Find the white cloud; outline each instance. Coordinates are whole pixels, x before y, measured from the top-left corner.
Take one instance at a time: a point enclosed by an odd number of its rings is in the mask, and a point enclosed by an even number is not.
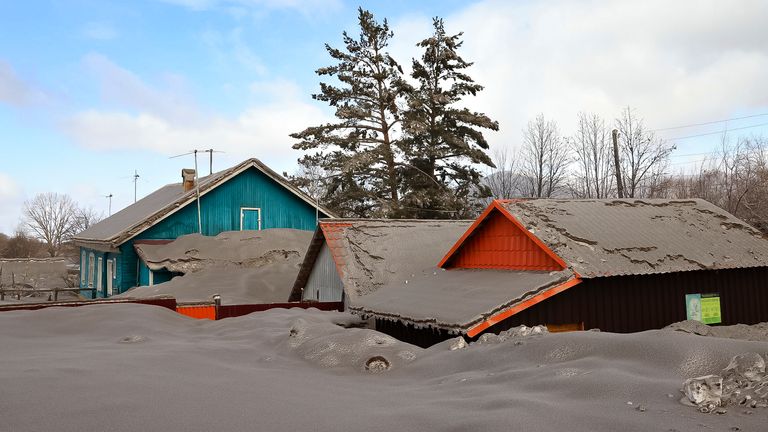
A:
[[[0,60],[0,103],[5,103],[15,107],[22,107],[47,101],[47,97],[44,92],[36,88],[27,81],[18,76],[15,70],[6,62]]]
[[[89,22],[82,28],[81,32],[84,37],[91,39],[105,41],[114,39],[118,37],[118,32],[111,23],[105,22]]]
[[[730,117],[734,114],[768,109],[768,33],[764,30],[768,17],[768,2],[748,1],[735,3],[710,1],[581,1],[516,2],[485,0],[444,18],[450,33],[465,31],[465,44],[460,52],[465,59],[476,63],[468,73],[487,89],[468,104],[500,121],[501,133],[488,135],[493,145],[517,145],[525,123],[540,112],[559,121],[564,132],[572,130],[578,111],[593,111],[612,119],[624,105],[636,107],[652,129]],[[403,64],[421,53],[412,45],[429,33],[430,17],[410,17],[397,22],[394,29],[397,43],[392,49]]]
[[[316,105],[305,101],[299,88],[292,82],[280,79],[254,83],[249,88],[254,100],[259,100],[235,115],[229,116],[206,113],[182,93],[157,90],[130,72],[118,66],[101,56],[89,56],[87,62],[101,79],[104,101],[118,108],[85,110],[74,114],[65,121],[64,128],[76,142],[89,148],[104,150],[123,149],[142,149],[170,156],[194,149],[213,148],[227,152],[227,158],[257,157],[274,164],[277,169],[288,168],[299,154],[290,147],[295,141],[287,135],[307,126],[320,123],[327,120],[324,112]]]

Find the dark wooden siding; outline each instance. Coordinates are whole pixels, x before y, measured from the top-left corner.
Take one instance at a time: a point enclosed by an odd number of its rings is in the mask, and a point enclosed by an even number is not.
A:
[[[749,324],[768,321],[768,268],[730,270],[707,270],[654,275],[612,277],[591,279],[528,309],[489,329],[494,332],[520,325],[584,323],[585,329],[597,328],[605,331],[625,333],[656,329],[686,319],[685,304],[685,295],[699,293],[720,293],[722,324],[727,325],[740,323]]]
[[[720,293],[722,325],[768,322],[768,268],[728,270],[705,270],[654,275],[609,277],[585,280],[580,284],[517,314],[489,328],[485,333],[496,333],[520,325],[543,325],[584,323],[584,328],[621,333],[635,332],[661,328],[686,319],[685,304],[685,295],[699,293]],[[401,340],[425,347],[453,337],[444,331],[427,328],[416,328],[409,324],[376,319],[376,329]]]

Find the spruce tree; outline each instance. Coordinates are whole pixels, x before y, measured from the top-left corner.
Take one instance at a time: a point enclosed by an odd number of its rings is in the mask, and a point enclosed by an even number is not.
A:
[[[456,51],[462,46],[461,33],[452,36],[446,35],[442,19],[434,18],[434,34],[416,45],[424,49],[421,60],[414,59],[412,76],[417,84],[407,85],[408,107],[403,113],[403,129],[406,136],[398,143],[407,161],[404,165],[402,206],[398,216],[420,218],[473,217],[479,204],[478,198],[488,195],[487,187],[481,184],[482,176],[476,165],[495,166],[486,151],[489,147],[481,129],[498,130],[498,123],[487,116],[458,106],[466,96],[475,95],[484,88],[463,71],[473,64],[462,59]]]
[[[360,35],[356,39],[343,32],[344,49],[336,49],[326,43],[326,50],[338,64],[316,70],[318,76],[335,78],[339,83],[321,83],[320,93],[312,95],[314,99],[326,102],[335,109],[336,122],[308,128],[290,136],[301,141],[292,148],[310,152],[298,162],[306,166],[316,165],[333,176],[328,178],[324,200],[330,207],[345,216],[371,217],[376,216],[393,216],[398,212],[400,197],[400,171],[397,141],[395,134],[399,121],[398,101],[402,98],[402,69],[386,50],[393,34],[385,20],[379,24],[370,12],[359,8]]]

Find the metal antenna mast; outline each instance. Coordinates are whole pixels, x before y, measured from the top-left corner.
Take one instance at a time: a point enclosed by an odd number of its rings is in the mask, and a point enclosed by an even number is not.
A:
[[[214,149],[206,149],[208,150],[203,150],[201,151],[209,153],[209,175],[212,174],[213,160],[213,153],[225,153],[222,151],[218,151]]]
[[[110,193],[109,195],[104,195],[105,198],[108,198],[109,202],[108,211],[108,215],[111,216],[111,207],[113,194]]]
[[[137,170],[135,170],[133,178],[134,186],[134,204],[137,200],[137,182],[140,176],[138,175]]]

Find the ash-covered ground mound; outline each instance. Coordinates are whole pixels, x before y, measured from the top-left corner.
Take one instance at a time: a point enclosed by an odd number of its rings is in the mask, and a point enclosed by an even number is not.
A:
[[[185,235],[166,245],[137,245],[137,252],[152,270],[166,270],[184,275],[175,277],[171,281],[155,285],[133,288],[117,297],[145,298],[169,294],[181,302],[210,301],[213,294],[221,294],[223,304],[279,303],[288,301],[292,286],[312,236],[312,232],[293,229],[268,229],[259,231],[228,231],[212,237],[197,234]]]
[[[0,369],[2,426],[3,430],[112,431],[158,430],[381,431],[468,430],[585,431],[722,430],[763,431],[768,423],[768,409],[730,409],[723,415],[704,414],[679,402],[681,385],[686,379],[720,373],[737,354],[768,352],[767,343],[695,336],[678,332],[655,331],[626,335],[595,332],[549,333],[538,331],[518,332],[462,347],[453,339],[424,350],[371,330],[354,327],[354,318],[343,313],[279,309],[218,321],[194,320],[159,307],[129,304],[7,312],[0,314]]]

